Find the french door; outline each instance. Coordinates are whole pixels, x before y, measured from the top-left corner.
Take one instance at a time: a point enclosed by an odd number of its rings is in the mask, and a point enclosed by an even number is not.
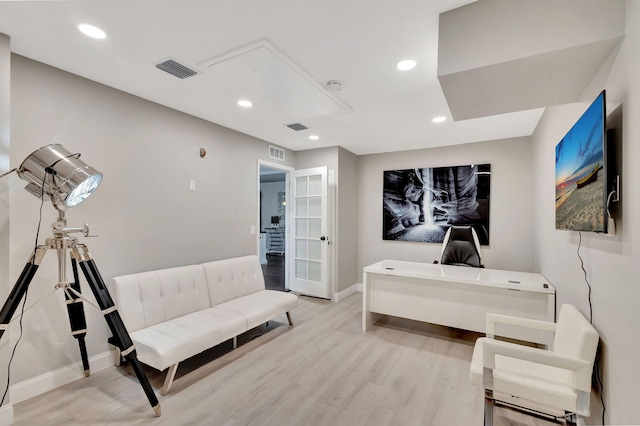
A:
[[[291,255],[289,279],[290,289],[299,293],[326,299],[330,299],[330,286],[328,262],[329,245],[328,228],[327,166],[294,171],[291,182],[290,199],[294,203],[291,207],[291,240],[290,251]]]

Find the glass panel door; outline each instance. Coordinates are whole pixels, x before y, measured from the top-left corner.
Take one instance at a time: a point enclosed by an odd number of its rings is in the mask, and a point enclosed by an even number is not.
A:
[[[330,295],[327,260],[328,252],[327,212],[328,207],[327,198],[327,167],[316,168],[296,171],[293,174],[291,194],[294,194],[293,211],[293,224],[295,228],[292,233],[294,252],[294,261],[290,263],[292,267],[290,289],[302,294],[329,299]]]

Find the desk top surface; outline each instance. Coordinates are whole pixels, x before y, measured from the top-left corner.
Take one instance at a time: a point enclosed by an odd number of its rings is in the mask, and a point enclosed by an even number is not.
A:
[[[546,293],[555,293],[555,289],[547,279],[539,273],[535,273],[501,270],[426,263],[391,260],[384,260],[365,267],[363,272],[368,273],[441,281],[506,288],[516,290],[522,290]]]

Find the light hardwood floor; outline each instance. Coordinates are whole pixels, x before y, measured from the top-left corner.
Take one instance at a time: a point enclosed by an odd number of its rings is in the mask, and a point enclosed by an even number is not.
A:
[[[181,364],[170,394],[162,397],[159,392],[165,375],[151,369],[146,369],[162,406],[162,417],[155,417],[137,380],[128,367],[110,368],[14,406],[15,425],[68,425],[72,424],[115,425],[372,425],[481,425],[483,421],[483,391],[469,383],[469,366],[474,342],[479,334],[385,316],[369,333],[361,332],[362,294],[357,293],[338,303],[304,297],[292,315],[295,326],[289,327],[284,317],[269,322],[269,332],[250,340],[264,330],[257,329],[242,336],[235,351],[228,342]],[[494,425],[550,425],[555,424],[503,408],[495,408]]]

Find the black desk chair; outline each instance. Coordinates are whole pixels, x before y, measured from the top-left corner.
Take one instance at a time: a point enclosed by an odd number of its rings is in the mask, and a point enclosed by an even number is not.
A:
[[[478,237],[476,232],[472,226],[451,226],[446,233],[444,239],[443,243],[440,264],[483,268],[480,255],[480,246]],[[438,263],[436,260],[434,263]]]

